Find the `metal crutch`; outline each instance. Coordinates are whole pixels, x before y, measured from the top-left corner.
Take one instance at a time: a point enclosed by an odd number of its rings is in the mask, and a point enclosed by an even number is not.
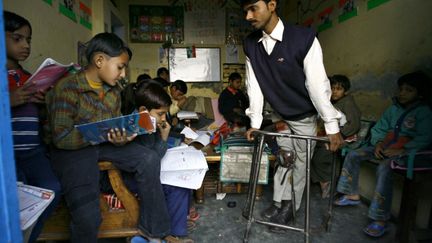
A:
[[[252,160],[251,170],[249,184],[249,189],[246,207],[243,214],[248,220],[243,240],[244,243],[248,242],[249,233],[253,222],[275,227],[279,227],[304,233],[306,243],[309,243],[310,234],[310,168],[312,140],[328,142],[327,137],[320,137],[282,133],[278,133],[262,131],[256,131],[255,134],[257,141],[254,148],[254,152]],[[304,228],[298,228],[256,219],[253,217],[253,213],[255,204],[256,187],[258,182],[258,178],[260,166],[260,158],[261,158],[264,146],[264,136],[271,136],[286,137],[294,139],[301,139],[306,140],[307,147],[306,152],[306,192],[305,223]]]

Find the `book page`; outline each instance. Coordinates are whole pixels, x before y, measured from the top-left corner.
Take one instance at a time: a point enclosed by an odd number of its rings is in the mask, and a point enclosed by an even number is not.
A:
[[[26,185],[22,183],[18,182],[17,187],[18,191],[20,215],[21,229],[24,230],[31,226],[39,217],[48,206],[54,198],[55,194],[53,191],[47,189]]]
[[[183,130],[182,129],[181,134],[184,134],[186,138],[193,139],[194,139],[198,138],[198,134],[189,127],[187,126],[185,126]]]
[[[192,143],[197,142],[203,145],[204,146],[208,145],[210,142],[210,133],[209,135],[206,131],[205,133],[201,133],[198,137],[191,142]]]

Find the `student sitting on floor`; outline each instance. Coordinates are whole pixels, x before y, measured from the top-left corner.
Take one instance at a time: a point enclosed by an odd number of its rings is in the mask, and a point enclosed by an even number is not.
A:
[[[329,78],[332,92],[331,99],[332,103],[337,109],[343,113],[345,118],[340,128],[340,132],[345,139],[356,134],[360,128],[360,120],[361,118],[360,111],[353,98],[349,93],[350,85],[350,81],[345,75],[334,75]],[[326,147],[326,143],[322,142],[317,142],[311,162],[311,180],[314,182],[319,182],[321,187],[321,198],[328,198],[330,194],[331,166],[333,158],[338,161],[340,160],[340,155],[329,151]],[[321,119],[318,120],[319,125],[318,132],[323,131],[325,133],[323,123]],[[323,133],[322,136],[326,136]]]
[[[337,191],[344,194],[333,203],[340,206],[356,205],[360,203],[360,197],[358,189],[358,184],[361,161],[372,159],[378,159],[379,163],[376,174],[377,178],[375,193],[370,204],[368,216],[373,221],[362,230],[368,235],[375,237],[381,237],[387,230],[387,222],[390,217],[390,210],[392,202],[392,170],[390,166],[391,159],[408,153],[413,150],[421,149],[427,147],[432,141],[432,113],[430,107],[423,101],[429,98],[430,82],[432,81],[422,72],[418,71],[401,76],[398,81],[398,93],[393,105],[386,109],[382,116],[377,123],[371,130],[371,145],[349,152],[344,161],[343,167],[337,187]]]
[[[97,242],[98,230],[102,220],[100,210],[99,168],[98,161],[103,160],[111,161],[120,170],[133,173],[138,189],[140,215],[137,227],[139,232],[153,242],[161,242],[161,239],[170,234],[170,219],[165,201],[163,189],[159,179],[160,167],[159,155],[151,151],[143,157],[144,146],[134,140],[137,135],[127,136],[125,130],[120,128],[113,128],[107,133],[108,142],[93,146],[84,140],[81,134],[74,126],[80,124],[98,121],[115,117],[121,116],[121,105],[119,81],[125,77],[126,69],[131,58],[132,54],[130,50],[119,37],[111,33],[100,33],[93,37],[87,45],[86,56],[89,64],[83,71],[60,80],[47,98],[49,111],[49,121],[52,138],[52,159],[53,167],[60,180],[71,217],[70,230],[70,242]]]
[[[150,115],[156,118],[158,131],[155,133],[138,136],[135,140],[139,141],[143,146],[142,155],[144,158],[153,160],[159,164],[167,149],[167,142],[171,127],[166,120],[166,114],[171,104],[171,98],[160,85],[151,81],[131,84],[125,87],[125,93],[134,95],[123,98],[124,103],[122,113],[128,114],[134,111],[148,111]],[[170,216],[171,228],[171,236],[164,238],[170,242],[176,242],[189,243],[194,241],[187,238],[188,232],[187,219],[189,211],[190,197],[191,191],[190,189],[167,185],[163,185],[163,189],[168,210]],[[136,191],[138,189],[133,182],[130,186],[132,191]],[[149,153],[153,156],[148,157]]]
[[[46,154],[46,147],[41,138],[40,129],[41,123],[40,114],[40,110],[43,106],[45,93],[41,91],[31,91],[31,83],[27,82],[31,74],[23,69],[19,62],[27,59],[30,54],[32,29],[29,21],[22,17],[12,12],[4,11],[4,22],[6,34],[5,39],[6,43],[7,55],[8,87],[9,87],[15,161],[16,165],[17,180],[26,184],[48,189],[55,191],[55,198],[45,210],[39,218],[32,230],[28,242],[35,242],[42,230],[43,224],[48,217],[55,209],[60,199],[60,184],[57,178],[52,171],[51,164]]]

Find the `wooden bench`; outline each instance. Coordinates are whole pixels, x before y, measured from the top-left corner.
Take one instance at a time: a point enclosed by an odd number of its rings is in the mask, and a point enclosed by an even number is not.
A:
[[[126,237],[139,234],[136,227],[139,215],[139,206],[136,198],[126,187],[122,180],[121,173],[111,162],[103,161],[98,163],[101,171],[107,171],[110,182],[115,193],[122,203],[125,209],[111,210],[110,209],[102,195],[100,197],[100,203],[102,219],[103,220],[99,229],[98,237],[103,238]],[[46,222],[38,240],[62,240],[69,239],[69,226],[70,218],[68,210],[63,200],[59,206]]]

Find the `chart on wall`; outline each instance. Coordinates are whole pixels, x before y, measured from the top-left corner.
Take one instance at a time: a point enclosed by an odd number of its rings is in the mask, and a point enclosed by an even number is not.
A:
[[[157,6],[135,5],[129,5],[130,25],[130,42],[149,43],[158,43],[164,42],[179,43],[183,42],[184,35],[183,30],[184,22],[183,11],[183,7],[177,6]]]
[[[220,63],[220,48],[193,48],[194,55],[189,54],[191,48],[171,48],[169,52],[169,66],[170,80],[177,80],[179,79],[188,82],[213,82],[221,80]]]
[[[185,43],[190,44],[221,44],[225,43],[225,8],[221,7],[221,0],[209,0],[205,1],[199,0],[184,0],[185,12],[184,18],[185,18],[184,26],[185,32]]]

